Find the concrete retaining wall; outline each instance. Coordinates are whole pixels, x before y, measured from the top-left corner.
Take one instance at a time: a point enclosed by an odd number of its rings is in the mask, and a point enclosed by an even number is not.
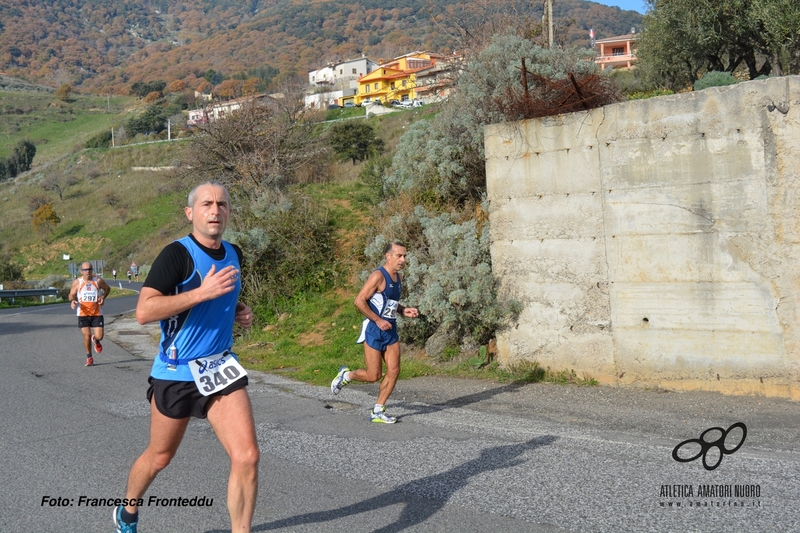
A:
[[[519,299],[525,306],[517,324],[497,336],[500,361],[535,360],[554,369],[573,369],[609,384],[630,384],[800,398],[800,317],[797,309],[800,290],[800,76],[791,76],[608,106],[592,111],[486,127],[485,138],[494,273],[501,281],[501,296]]]

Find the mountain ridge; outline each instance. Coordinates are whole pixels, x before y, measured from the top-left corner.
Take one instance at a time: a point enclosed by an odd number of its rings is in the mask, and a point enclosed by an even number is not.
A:
[[[449,52],[461,48],[459,25],[478,25],[496,15],[525,16],[541,21],[542,6],[516,0],[498,0],[489,6],[460,0],[400,0],[387,7],[377,0],[358,0],[345,4],[328,0],[253,0],[243,3],[230,0],[111,0],[48,0],[34,3],[23,0],[0,0],[0,73],[56,88],[65,82],[84,92],[127,94],[132,83],[159,79],[184,81],[188,87],[210,69],[228,78],[262,66],[278,70],[283,78],[301,76],[331,60],[367,56],[375,59],[393,57],[415,50]],[[599,38],[622,34],[641,24],[642,14],[583,0],[557,0],[554,5],[554,18],[563,43],[588,46],[588,29],[593,26]]]

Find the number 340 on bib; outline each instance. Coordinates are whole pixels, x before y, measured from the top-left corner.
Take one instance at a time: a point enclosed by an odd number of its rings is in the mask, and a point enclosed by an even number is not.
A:
[[[207,396],[223,389],[232,383],[247,375],[246,371],[238,362],[235,356],[232,352],[226,351],[225,352],[193,360],[189,364],[190,369],[199,392],[205,396]]]

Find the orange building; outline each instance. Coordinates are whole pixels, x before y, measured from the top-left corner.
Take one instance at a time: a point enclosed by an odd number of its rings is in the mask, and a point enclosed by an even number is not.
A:
[[[631,68],[636,60],[636,40],[637,36],[634,29],[632,33],[628,34],[595,41],[595,46],[599,51],[599,55],[595,58],[595,62],[603,69],[608,68]]]
[[[395,100],[402,102],[418,99],[416,75],[436,65],[436,61],[445,57],[439,54],[424,52],[413,52],[379,64],[372,72],[359,78],[358,83],[358,91],[354,98],[356,106],[366,102],[378,101],[385,103]]]

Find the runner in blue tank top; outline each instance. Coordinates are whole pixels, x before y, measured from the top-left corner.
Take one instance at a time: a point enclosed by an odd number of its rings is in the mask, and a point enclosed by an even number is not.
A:
[[[400,271],[406,262],[406,248],[400,241],[393,241],[384,249],[385,263],[371,274],[355,299],[355,305],[365,317],[358,343],[364,343],[366,369],[351,371],[346,366],[342,366],[331,384],[331,391],[336,394],[351,381],[376,382],[381,379],[383,363],[386,363],[386,372],[380,385],[378,399],[370,415],[373,422],[386,423],[394,423],[396,419],[385,414],[385,404],[394,388],[400,372],[400,349],[398,339],[396,318],[399,313],[408,318],[415,318],[419,314],[417,309],[400,305],[402,282]]]
[[[185,214],[192,224],[192,234],[165,247],[154,262],[141,290],[136,310],[137,321],[142,324],[160,321],[162,332],[159,355],[154,360],[147,397],[150,404],[150,442],[131,468],[122,505],[115,507],[113,517],[117,533],[136,533],[138,525],[138,510],[143,504],[145,492],[160,471],[167,466],[177,451],[191,417],[207,418],[231,460],[227,504],[233,531],[249,532],[257,497],[259,452],[250,400],[246,389],[247,375],[232,352],[234,322],[249,329],[253,318],[251,308],[238,300],[240,289],[240,249],[222,240],[230,215],[231,204],[228,192],[219,182],[201,183],[189,193]]]

